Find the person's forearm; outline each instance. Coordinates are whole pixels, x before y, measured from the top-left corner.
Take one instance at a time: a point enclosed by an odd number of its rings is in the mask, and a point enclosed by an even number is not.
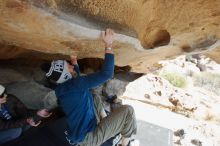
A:
[[[107,53],[114,54],[112,48],[112,44],[105,44],[105,53]]]
[[[106,53],[114,54],[112,50],[105,50],[105,54]]]
[[[37,114],[37,110],[31,109],[26,109],[25,117],[29,118],[32,117],[36,116]]]
[[[95,73],[89,74],[85,76],[81,76],[81,80],[80,83],[81,81],[80,88],[83,89],[83,88],[90,89],[96,87],[102,84],[113,77],[114,71],[114,54],[110,53],[106,53],[105,56],[104,62],[101,71]]]
[[[27,124],[27,122],[25,118],[24,119],[16,120],[11,120],[13,121],[9,120],[11,121],[0,120],[0,130],[5,130],[13,128],[18,128],[23,126]]]
[[[29,118],[35,116],[37,112],[37,110],[32,109],[28,109],[23,103],[17,100],[16,109],[17,109],[16,113],[19,115],[21,115],[26,118]]]

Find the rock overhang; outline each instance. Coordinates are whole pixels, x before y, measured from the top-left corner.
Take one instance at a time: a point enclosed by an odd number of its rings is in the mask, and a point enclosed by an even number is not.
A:
[[[197,46],[194,44],[203,42],[207,44],[207,40],[211,40],[213,45],[219,38],[219,33],[213,32],[220,29],[214,25],[220,21],[214,18],[219,17],[219,15],[214,7],[209,12],[210,4],[203,2],[208,8],[203,11],[208,11],[213,17],[209,19],[212,20],[213,26],[204,26],[203,29],[209,29],[209,32],[197,31],[201,24],[191,23],[190,28],[180,31],[185,27],[174,21],[169,23],[169,17],[165,23],[163,18],[155,20],[156,16],[162,16],[161,11],[166,10],[163,15],[175,18],[180,18],[171,15],[172,10],[163,8],[169,4],[165,3],[161,5],[158,0],[158,6],[155,10],[156,3],[149,1],[152,5],[143,2],[135,1],[135,6],[129,2],[121,1],[117,6],[115,1],[110,2],[92,1],[86,1],[78,2],[74,1],[44,0],[40,1],[32,0],[28,1],[24,0],[3,0],[0,5],[1,11],[0,24],[1,59],[20,58],[18,57],[27,58],[33,56],[49,60],[60,57],[67,58],[70,53],[77,55],[79,59],[86,58],[103,58],[104,47],[100,38],[101,30],[107,27],[112,27],[116,32],[116,39],[113,45],[116,58],[116,64],[120,66],[130,65],[133,71],[140,72],[146,72],[160,60],[171,58],[186,52],[190,53],[196,50],[198,52],[198,47],[207,50],[208,46]],[[149,8],[146,12],[150,10],[156,13],[143,13],[142,15],[138,9]],[[185,8],[196,7],[201,0],[197,0],[192,6],[185,4]],[[217,45],[211,52],[206,53],[216,58],[213,52],[220,47]],[[97,13],[93,13],[93,4],[98,9]],[[109,15],[114,11],[122,13],[117,15]],[[185,36],[181,37],[187,31],[190,37]],[[170,2],[170,7],[175,5],[175,2]],[[188,15],[197,15],[194,11]],[[75,11],[67,10],[66,8],[75,9]],[[174,29],[174,22],[178,28]],[[181,17],[186,17],[184,12]],[[145,20],[148,15],[150,20]],[[161,47],[156,47],[159,45],[166,45]],[[106,6],[111,6],[111,10]],[[212,0],[217,4],[219,2]],[[124,10],[118,10],[119,7]],[[142,21],[146,21],[143,25]],[[94,22],[89,22],[90,19]],[[123,3],[127,5],[122,6]],[[193,32],[188,32],[193,30]]]

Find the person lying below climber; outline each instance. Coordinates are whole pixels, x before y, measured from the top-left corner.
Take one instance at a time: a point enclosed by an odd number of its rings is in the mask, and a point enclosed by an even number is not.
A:
[[[50,63],[52,64],[44,64],[40,67],[46,72],[46,77],[53,82],[55,82],[57,85],[55,92],[58,99],[58,103],[61,107],[65,113],[65,117],[68,127],[67,131],[65,132],[66,138],[70,145],[81,146],[99,146],[106,141],[121,132],[122,138],[122,146],[126,146],[129,145],[131,136],[136,133],[136,120],[134,111],[132,107],[128,105],[123,105],[119,108],[114,111],[107,116],[105,112],[102,104],[100,99],[92,96],[90,89],[94,88],[104,83],[108,80],[112,78],[114,73],[114,55],[112,49],[112,45],[114,37],[114,32],[110,29],[106,29],[106,31],[102,32],[101,38],[104,43],[105,47],[105,57],[103,66],[101,71],[94,73],[86,75],[80,76],[79,67],[77,64],[76,56],[70,56],[71,61],[70,62],[63,60],[57,60]]]
[[[38,118],[38,119],[42,118],[46,118],[50,116],[51,114],[46,109],[38,110],[33,110],[29,109],[15,96],[11,94],[7,94],[6,91],[5,87],[2,85],[0,85],[0,144],[1,144],[16,138],[20,136],[21,135],[23,131],[27,130],[30,126],[36,127],[42,122],[40,121],[36,122],[35,123],[34,118]]]

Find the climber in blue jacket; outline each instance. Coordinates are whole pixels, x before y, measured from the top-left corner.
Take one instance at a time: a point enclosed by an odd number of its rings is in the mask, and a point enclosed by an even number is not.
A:
[[[136,121],[134,111],[132,107],[127,105],[123,105],[119,108],[114,111],[107,116],[102,105],[101,100],[96,97],[93,97],[90,91],[90,89],[94,88],[104,83],[108,80],[112,78],[114,73],[114,55],[112,49],[112,45],[114,37],[114,33],[112,29],[107,29],[102,33],[101,37],[105,45],[105,57],[103,66],[101,71],[87,75],[81,76],[79,70],[79,66],[77,65],[77,61],[76,56],[70,56],[71,64],[64,60],[57,60],[52,62],[48,67],[44,67],[43,71],[46,71],[46,77],[51,81],[57,84],[55,91],[59,104],[62,108],[65,114],[66,120],[68,124],[68,128],[65,133],[67,141],[72,145],[89,146],[98,146],[105,142],[105,141],[119,133],[121,133],[122,137],[122,146],[126,146],[130,144],[129,143],[131,135],[136,133]]]

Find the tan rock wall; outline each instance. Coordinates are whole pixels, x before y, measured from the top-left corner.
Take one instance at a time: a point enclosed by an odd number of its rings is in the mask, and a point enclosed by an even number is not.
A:
[[[142,43],[147,47],[147,46],[151,47],[150,42],[145,44],[145,40],[144,36],[151,34],[153,38],[154,37],[160,34],[151,33],[157,29],[164,29],[168,31],[172,36],[177,35],[182,33],[191,32],[212,35],[217,36],[215,37],[220,38],[220,26],[220,0],[212,0],[208,1],[200,0],[189,1],[183,0],[145,0],[94,0],[84,0],[79,2],[78,0],[71,0],[73,6],[85,12],[90,16],[103,18],[111,22],[116,22],[121,25],[126,25],[133,29],[137,32],[138,36]]]
[[[100,31],[86,21],[93,19],[95,25],[97,20],[97,27],[101,21],[107,24],[115,23],[119,29],[126,27],[131,30],[134,30],[140,42],[135,38],[119,34],[116,34],[116,40],[113,46],[116,56],[116,64],[120,66],[130,65],[134,71],[141,72],[145,72],[159,60],[173,57],[184,53],[186,48],[188,52],[196,50],[199,45],[195,45],[202,41],[206,42],[207,38],[213,38],[213,43],[220,38],[220,29],[219,25],[220,17],[220,1],[216,0],[206,1],[201,0],[189,1],[182,1],[176,0],[172,1],[164,0],[98,0],[95,1],[87,0],[78,1],[74,0],[69,1],[65,0],[2,0],[0,3],[0,59],[35,56],[39,55],[43,58],[51,59],[59,54],[64,57],[72,53],[78,56],[78,58],[102,58],[104,46],[100,40]],[[171,38],[170,45],[153,49],[148,49],[163,44],[168,44]],[[75,15],[79,13],[79,17],[84,17],[85,21],[79,21]],[[68,20],[64,17],[63,13],[73,20],[73,22]],[[50,54],[53,54],[53,57],[46,57]],[[191,34],[190,37],[182,34]],[[114,30],[115,25],[111,26]],[[220,53],[217,51],[217,56]],[[220,47],[216,46],[217,49]]]

